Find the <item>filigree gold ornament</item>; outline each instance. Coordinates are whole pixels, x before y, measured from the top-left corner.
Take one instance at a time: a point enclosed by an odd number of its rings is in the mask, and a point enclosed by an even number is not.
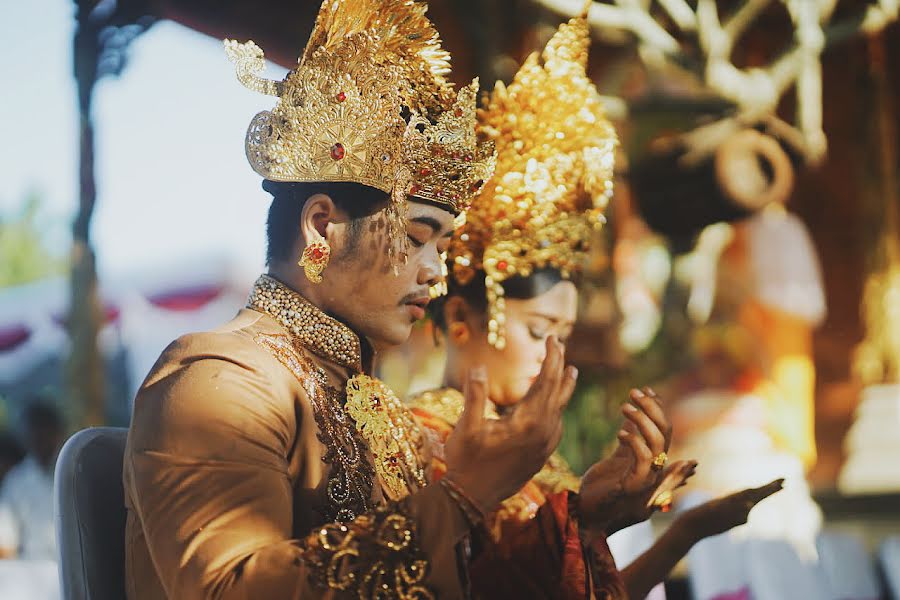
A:
[[[317,239],[307,244],[302,253],[301,259],[298,261],[298,265],[304,269],[305,275],[310,282],[315,283],[323,282],[322,273],[327,266],[330,259],[330,247],[325,239]]]
[[[541,54],[531,54],[508,87],[498,83],[479,119],[482,132],[495,142],[498,155],[494,178],[474,200],[467,214],[467,223],[454,234],[449,253],[451,275],[464,286],[480,271],[484,272],[488,298],[489,342],[497,348],[505,347],[505,307],[503,282],[512,276],[528,276],[537,268],[553,267],[567,279],[581,269],[594,231],[604,223],[603,213],[613,193],[614,154],[617,143],[615,130],[606,117],[600,95],[586,73],[590,37],[586,19],[579,16],[562,25]]]
[[[432,600],[437,597],[426,585],[426,579],[430,566],[418,543],[415,521],[407,516],[409,509],[403,502],[378,507],[346,524],[325,524],[316,535],[306,539],[301,546],[301,558],[308,565],[313,584],[318,587],[347,593],[346,597],[406,600]]]
[[[345,409],[348,415],[355,421],[357,429],[365,440],[374,457],[375,469],[388,496],[394,500],[401,499],[417,488],[422,488],[427,484],[422,460],[419,455],[422,442],[421,432],[408,410],[388,387],[380,380],[364,375],[357,375],[348,381],[346,390],[347,394]]]

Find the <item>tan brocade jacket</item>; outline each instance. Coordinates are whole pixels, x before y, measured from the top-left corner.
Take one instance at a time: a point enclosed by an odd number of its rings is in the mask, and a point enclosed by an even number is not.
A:
[[[248,308],[218,330],[181,337],[164,351],[137,394],[125,455],[124,482],[127,509],[126,554],[127,595],[130,600],[248,599],[253,600],[344,597],[371,597],[377,588],[381,598],[464,597],[457,547],[470,531],[463,514],[442,486],[410,486],[411,494],[397,502],[374,465],[371,448],[344,409],[347,380],[366,371],[364,344],[352,331],[268,277],[258,280]]]

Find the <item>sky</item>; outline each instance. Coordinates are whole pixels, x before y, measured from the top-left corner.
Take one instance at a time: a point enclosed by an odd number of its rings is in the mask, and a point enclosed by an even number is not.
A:
[[[260,177],[250,169],[243,151],[243,136],[254,113],[271,107],[274,100],[241,87],[219,41],[165,20],[154,25],[131,45],[128,64],[120,77],[103,79],[95,90],[94,113],[98,196],[92,231],[101,278],[181,265],[188,269],[192,259],[211,258],[232,261],[245,270],[262,270],[264,255],[264,225],[269,196],[260,188]],[[39,193],[45,202],[41,217],[51,251],[63,256],[68,250],[70,222],[77,206],[77,114],[71,43],[74,26],[74,3],[63,0],[29,0],[25,2],[4,2],[0,8],[0,36],[7,50],[0,57],[0,133],[5,143],[0,144],[0,219],[16,213],[30,190]],[[285,71],[270,65],[267,77],[279,78]]]

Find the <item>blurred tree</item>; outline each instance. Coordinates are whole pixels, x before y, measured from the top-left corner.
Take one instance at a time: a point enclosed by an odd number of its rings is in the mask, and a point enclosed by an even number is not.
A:
[[[39,217],[42,200],[38,193],[30,192],[26,197],[20,210],[8,218],[0,218],[0,253],[4,258],[0,263],[0,288],[23,284],[61,273],[65,264],[60,258],[53,255],[46,247]]]
[[[81,413],[79,420],[83,426],[101,425],[105,418],[103,368],[97,338],[104,314],[99,300],[95,255],[89,233],[97,196],[94,163],[94,129],[92,103],[96,84],[102,77],[119,75],[125,67],[128,48],[132,41],[153,24],[154,20],[146,15],[145,3],[89,0],[75,0],[77,26],[73,40],[73,63],[79,113],[79,202],[72,230],[70,305],[67,324],[72,344],[67,366],[68,394],[74,407]]]

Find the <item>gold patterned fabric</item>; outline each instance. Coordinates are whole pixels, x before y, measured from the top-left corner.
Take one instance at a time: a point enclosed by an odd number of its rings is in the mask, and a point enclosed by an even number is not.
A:
[[[426,17],[427,4],[411,0],[327,0],[322,4],[313,32],[297,67],[280,82],[260,78],[265,63],[263,51],[252,42],[225,41],[226,53],[236,65],[238,80],[250,89],[279,98],[273,110],[260,112],[252,121],[246,136],[246,153],[253,169],[265,178],[278,181],[340,181],[361,183],[392,194],[392,217],[401,218],[407,194],[437,202],[458,213],[491,175],[495,157],[490,144],[478,143],[475,137],[475,83],[457,94],[446,76],[450,70],[449,54],[443,49],[437,32]]]
[[[567,279],[581,268],[595,230],[603,223],[603,211],[612,195],[614,156],[617,140],[614,128],[606,118],[599,93],[585,72],[590,38],[586,17],[578,17],[562,25],[541,54],[531,54],[508,87],[497,83],[486,108],[478,113],[482,132],[495,142],[498,156],[494,177],[472,204],[465,225],[456,232],[449,251],[449,272],[463,286],[480,272],[484,273],[488,296],[489,342],[498,348],[505,347],[503,281],[513,276],[529,276],[536,268],[553,267]]]
[[[410,399],[409,406],[444,420],[451,426],[455,426],[463,412],[465,407],[465,399],[462,393],[453,388],[441,388],[423,392]]]
[[[304,388],[310,401],[318,428],[318,438],[326,448],[322,460],[331,466],[326,487],[327,503],[320,511],[325,522],[350,522],[372,507],[373,483],[374,470],[366,455],[367,448],[354,423],[348,418],[342,405],[340,392],[329,383],[323,370],[315,364],[285,336],[258,334],[255,341],[274,355],[294,375]]]
[[[212,331],[184,336],[166,348],[137,394],[124,460],[124,481],[127,516],[125,546],[126,590],[129,600],[276,598],[307,600],[311,598],[370,597],[376,588],[384,598],[465,597],[457,547],[469,534],[469,523],[441,486],[414,487],[401,503],[388,501],[391,494],[376,475],[375,454],[345,408],[347,381],[360,374],[357,335],[313,306],[284,294],[271,294],[275,281],[264,277],[251,296],[251,308],[242,310],[232,321]],[[351,345],[330,343],[335,336]]]
[[[326,525],[306,542],[303,552],[303,559],[314,568],[317,586],[350,593],[352,597],[363,599],[373,598],[430,600],[437,597],[425,585],[428,563],[416,545],[416,524],[404,515],[405,511],[401,504],[378,508],[347,525]]]

